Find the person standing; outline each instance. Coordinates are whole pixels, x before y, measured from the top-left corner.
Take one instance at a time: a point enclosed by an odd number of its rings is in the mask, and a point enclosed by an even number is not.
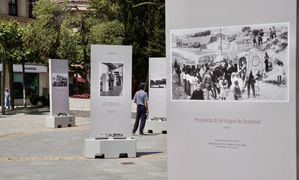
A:
[[[255,35],[253,38],[253,46],[256,46],[257,42]]]
[[[133,136],[136,132],[139,125],[139,133],[140,135],[144,135],[144,132],[143,132],[145,125],[148,109],[148,96],[145,90],[146,87],[144,83],[141,83],[139,87],[139,91],[136,92],[134,96],[134,103],[136,103],[137,107],[137,111],[136,118],[133,130],[132,131]],[[140,126],[139,124],[140,122]]]
[[[220,96],[221,100],[226,100],[227,94],[228,82],[226,78],[225,79],[225,75],[223,75],[219,82],[220,92]]]
[[[265,62],[264,60],[265,66],[265,72],[268,72],[269,70],[269,57],[266,51],[265,53],[265,58],[264,56]]]
[[[178,79],[177,84],[180,85],[181,85],[181,72],[180,65],[177,65],[176,70],[177,76],[178,74]]]
[[[273,39],[274,38],[274,34],[271,28],[269,28],[270,34],[270,39]]]
[[[277,67],[278,71],[277,76],[277,84],[279,84],[279,86],[282,82],[282,75],[284,74],[283,65],[278,65]]]
[[[109,71],[109,90],[113,90],[114,82],[114,76],[112,71]]]
[[[5,109],[9,109],[10,105],[10,94],[7,88],[6,87],[4,94],[4,105]]]
[[[242,96],[242,94],[241,90],[239,86],[239,83],[236,79],[234,82],[233,92],[234,98],[235,100],[239,100]]]
[[[254,78],[253,74],[251,70],[247,80],[247,94],[249,99],[250,97],[250,88],[251,86],[251,90],[252,88],[254,99],[256,95],[255,92],[255,76]]]
[[[202,88],[202,84],[197,84],[196,88],[193,92],[190,98],[192,100],[204,100],[204,94]]]
[[[276,32],[275,26],[273,26],[273,36],[274,38],[277,37]]]

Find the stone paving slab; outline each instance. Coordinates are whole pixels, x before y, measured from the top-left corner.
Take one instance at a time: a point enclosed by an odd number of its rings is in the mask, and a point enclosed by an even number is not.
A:
[[[137,158],[109,159],[98,159],[92,160],[83,158],[84,139],[89,136],[90,123],[89,118],[76,118],[78,127],[54,129],[49,129],[45,127],[45,119],[48,114],[48,109],[32,109],[34,110],[12,113],[0,118],[0,179],[25,179],[36,180],[41,179],[45,180],[60,179],[70,179],[79,180],[83,179],[92,180],[163,180],[167,179],[166,169],[167,169],[166,139],[167,135],[163,134],[155,134],[144,136],[134,136],[137,140]]]

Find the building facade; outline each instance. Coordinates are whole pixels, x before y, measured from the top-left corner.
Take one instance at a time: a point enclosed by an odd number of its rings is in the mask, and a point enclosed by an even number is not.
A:
[[[0,0],[0,19],[13,19],[21,23],[28,23],[33,17],[33,7],[37,0]],[[77,10],[84,11],[88,10],[88,6],[89,0],[70,0],[70,3],[72,7],[72,10]],[[66,2],[63,0],[52,0],[61,3]]]
[[[5,19],[13,19],[21,23],[26,23],[30,21],[33,16],[32,11],[33,13],[33,7],[36,0],[0,0],[0,18]]]

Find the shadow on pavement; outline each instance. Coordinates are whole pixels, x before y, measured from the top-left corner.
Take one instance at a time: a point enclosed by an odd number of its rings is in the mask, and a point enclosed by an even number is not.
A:
[[[37,115],[43,115],[49,113],[49,107],[41,106],[37,106],[33,107],[29,107],[25,108],[21,107],[17,107],[16,109],[7,111],[6,110],[5,115],[15,115],[20,114]]]
[[[139,157],[151,155],[160,154],[164,152],[137,152],[137,157]]]

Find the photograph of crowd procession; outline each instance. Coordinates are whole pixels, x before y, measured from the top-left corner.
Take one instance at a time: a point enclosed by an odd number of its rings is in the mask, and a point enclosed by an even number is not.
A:
[[[166,74],[151,73],[150,76],[150,88],[165,88],[166,86]]]
[[[289,33],[288,23],[280,23],[278,24],[273,24],[253,25],[213,28],[181,30],[172,30],[170,34],[171,42],[172,84],[172,100],[186,100],[249,101],[288,101],[288,79],[289,49],[288,45]]]
[[[122,63],[101,63],[100,66],[100,96],[123,96],[123,72],[124,64]]]

